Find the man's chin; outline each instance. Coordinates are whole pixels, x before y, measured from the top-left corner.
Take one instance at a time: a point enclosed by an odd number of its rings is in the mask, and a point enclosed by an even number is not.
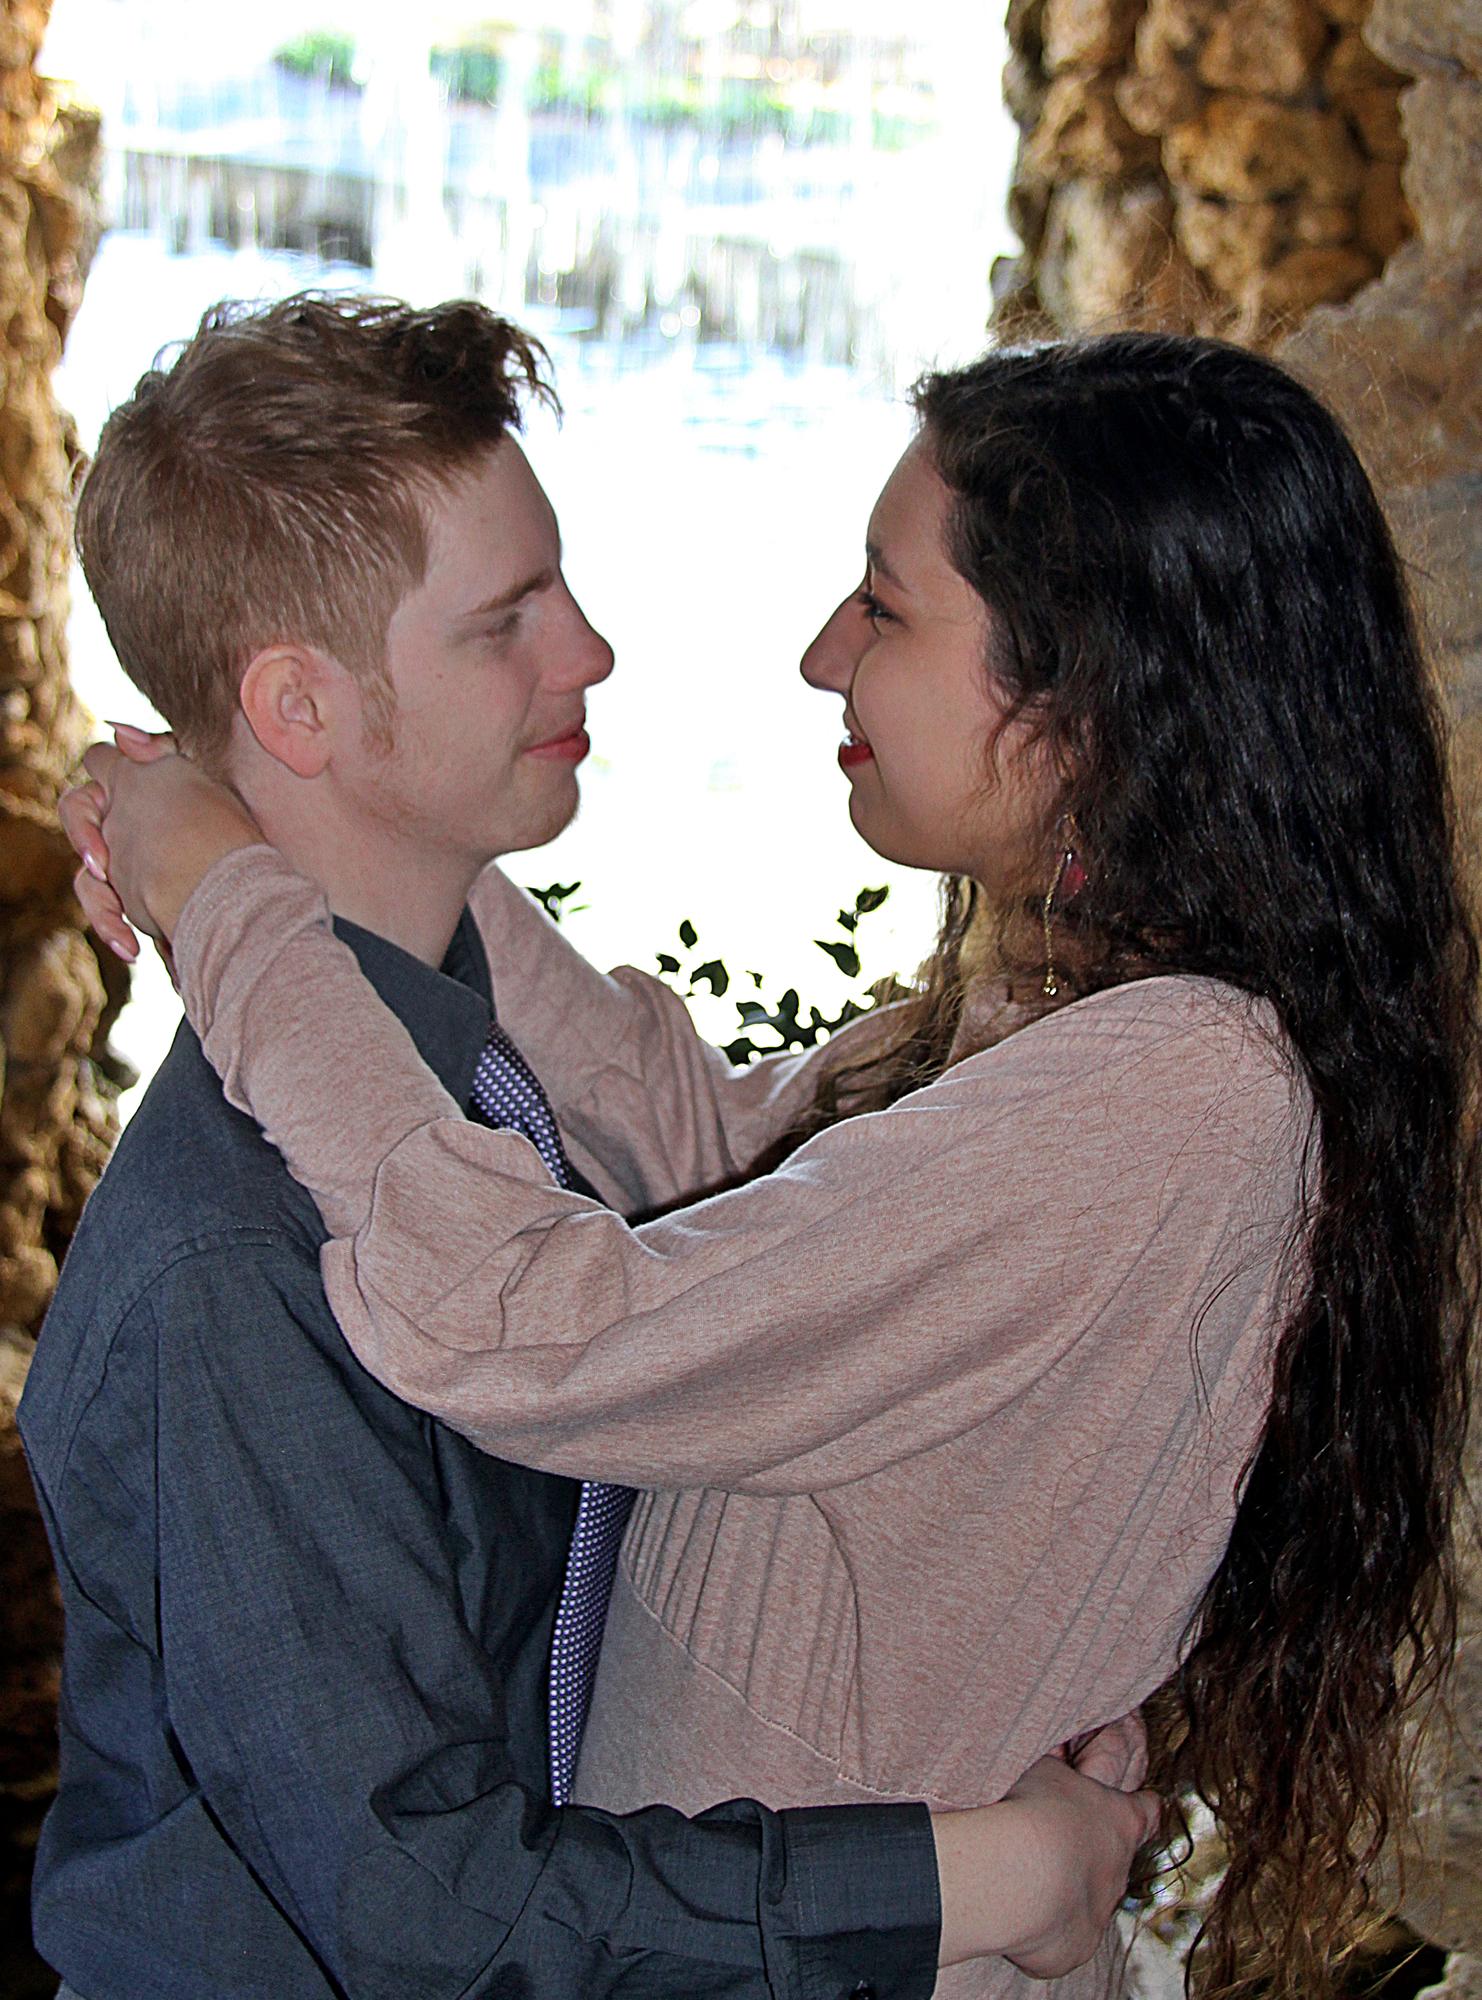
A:
[[[543,812],[533,810],[516,825],[500,836],[500,844],[488,854],[487,859],[492,860],[504,854],[529,851],[549,844],[574,822],[580,808],[580,795],[573,781],[569,798],[558,801],[547,801]]]

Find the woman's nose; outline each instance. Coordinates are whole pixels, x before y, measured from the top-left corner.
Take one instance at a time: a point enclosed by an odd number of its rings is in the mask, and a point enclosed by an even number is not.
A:
[[[813,687],[843,694],[848,692],[858,660],[860,647],[856,626],[861,622],[859,607],[852,594],[840,604],[804,652],[800,664],[801,676]]]

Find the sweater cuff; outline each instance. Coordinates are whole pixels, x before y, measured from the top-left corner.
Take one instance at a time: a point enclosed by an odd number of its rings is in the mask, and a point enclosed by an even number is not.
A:
[[[802,2000],[929,2000],[937,1981],[941,1930],[940,1890],[930,1815],[924,1804],[790,1809],[780,1814],[787,1851],[787,1875],[795,1925],[796,1991]]]

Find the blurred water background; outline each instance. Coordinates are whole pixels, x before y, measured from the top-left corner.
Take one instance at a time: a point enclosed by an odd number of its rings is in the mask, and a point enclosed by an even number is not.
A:
[[[527,449],[560,514],[573,590],[618,651],[616,674],[592,695],[582,814],[559,840],[510,864],[519,881],[582,883],[567,923],[591,957],[651,965],[689,919],[706,955],[833,1009],[845,977],[813,944],[862,885],[889,884],[890,900],[858,933],[866,978],[916,964],[933,935],[934,883],[879,862],[851,831],[838,767],[839,703],[805,688],[795,672],[802,645],[859,577],[868,509],[912,428],[903,391],[923,366],[964,359],[982,347],[991,260],[1013,246],[1002,212],[1015,134],[998,102],[1002,30],[981,10],[877,0],[502,0],[496,21],[456,4],[401,9],[384,0],[261,1],[250,10],[201,8],[198,0],[56,0],[45,65],[104,110],[108,221],[57,384],[87,446],[151,360],[220,297],[274,297],[309,284],[392,293],[418,301],[475,294],[536,329],[553,354],[566,422],[535,418]],[[97,716],[151,719],[114,659],[79,576],[71,636],[78,691]],[[116,1040],[146,1081],[173,1033],[179,1010],[163,972],[146,958]],[[723,1042],[736,1030],[735,993],[695,1003],[705,1030]]]

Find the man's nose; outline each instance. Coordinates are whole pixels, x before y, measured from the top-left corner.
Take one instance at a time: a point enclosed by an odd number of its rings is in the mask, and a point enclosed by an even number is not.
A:
[[[804,652],[800,664],[802,678],[816,688],[847,694],[858,662],[861,636],[857,628],[862,622],[859,606],[852,595],[840,604]]]
[[[568,613],[571,621],[570,646],[564,651],[568,666],[568,677],[574,686],[586,687],[595,685],[606,679],[613,670],[615,655],[609,642],[593,627],[578,603],[568,592]]]
[[[581,676],[581,684],[585,686],[595,685],[605,680],[612,672],[615,662],[615,655],[611,644],[583,618],[582,622],[585,629],[585,666]]]

